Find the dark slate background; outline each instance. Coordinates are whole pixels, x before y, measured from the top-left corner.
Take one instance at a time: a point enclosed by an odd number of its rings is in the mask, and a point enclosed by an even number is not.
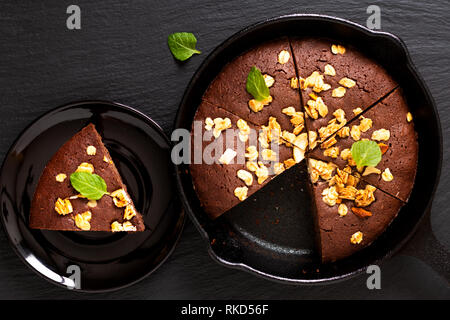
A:
[[[445,247],[450,248],[449,210],[447,202],[450,197],[450,175],[448,171],[450,141],[447,137],[450,133],[450,86],[450,5],[448,1],[322,1],[288,0],[266,1],[196,1],[192,0],[90,1],[72,1],[0,1],[0,159],[3,159],[10,145],[27,124],[54,107],[79,99],[100,99],[113,100],[135,107],[153,118],[170,134],[178,104],[189,80],[206,55],[225,39],[248,25],[274,16],[293,13],[319,13],[337,16],[365,25],[367,17],[366,9],[369,4],[378,4],[382,11],[382,30],[394,33],[405,41],[419,71],[426,81],[437,103],[444,131],[444,168],[431,215],[433,233]],[[117,292],[101,294],[81,294],[53,286],[34,274],[17,258],[8,244],[4,233],[0,231],[0,298],[48,298],[172,299],[294,299],[341,298],[345,299],[402,298],[450,298],[448,280],[441,277],[423,261],[404,255],[398,255],[382,264],[382,290],[367,290],[365,275],[332,285],[308,287],[299,287],[274,283],[243,272],[225,268],[217,264],[209,257],[204,244],[193,224],[188,221],[180,242],[174,253],[163,266],[147,279],[131,287]],[[167,35],[177,31],[195,32],[199,41],[198,47],[204,53],[181,65],[174,61],[166,45]],[[66,7],[74,3],[81,7],[82,30],[70,31],[66,28]]]

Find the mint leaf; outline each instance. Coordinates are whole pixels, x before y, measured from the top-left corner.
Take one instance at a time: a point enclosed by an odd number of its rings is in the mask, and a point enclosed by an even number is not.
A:
[[[101,199],[103,195],[108,193],[106,183],[103,178],[98,175],[87,172],[75,172],[70,175],[70,180],[73,187],[76,190],[83,196],[90,200],[97,200]]]
[[[196,50],[196,46],[197,40],[195,36],[191,33],[183,32],[173,33],[168,36],[168,45],[174,57],[180,61],[184,61],[190,58],[194,54],[200,54],[200,51]]]
[[[261,101],[269,97],[270,93],[268,88],[262,75],[260,70],[257,67],[253,66],[250,71],[248,75],[246,85],[246,89],[256,100]]]
[[[365,140],[354,142],[351,148],[351,153],[353,158],[356,163],[358,168],[361,168],[365,166],[370,166],[375,167],[381,160],[382,154],[379,146],[375,141]]]

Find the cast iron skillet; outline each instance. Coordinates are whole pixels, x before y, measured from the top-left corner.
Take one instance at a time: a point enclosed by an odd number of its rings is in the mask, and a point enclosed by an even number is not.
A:
[[[398,216],[389,227],[372,245],[352,256],[334,263],[321,264],[315,249],[313,225],[307,193],[295,191],[306,188],[306,168],[303,164],[280,175],[263,190],[212,222],[204,213],[194,191],[188,168],[185,164],[177,166],[177,183],[186,209],[197,228],[208,243],[208,250],[212,257],[223,265],[248,271],[267,278],[292,283],[304,284],[320,283],[343,279],[363,271],[370,265],[377,264],[399,250],[413,234],[428,212],[439,180],[442,157],[442,136],[440,124],[434,101],[422,79],[415,70],[405,46],[398,37],[382,32],[376,32],[346,20],[320,15],[290,15],[271,19],[249,27],[232,36],[216,48],[206,59],[192,78],[184,94],[176,119],[175,128],[184,128],[190,130],[194,115],[205,90],[226,63],[257,44],[283,36],[296,37],[307,36],[331,38],[343,43],[353,45],[385,67],[403,88],[413,115],[419,141],[419,155],[417,176],[410,200],[401,210]],[[443,258],[434,265],[448,277],[448,253],[443,250],[439,254]],[[426,241],[435,250],[440,247],[432,241]],[[420,245],[425,253],[430,246]],[[428,236],[432,232],[423,232]]]
[[[14,250],[27,266],[45,279],[60,286],[66,287],[73,286],[71,264],[80,267],[80,287],[73,290],[88,292],[110,291],[130,285],[144,278],[161,265],[174,249],[183,228],[185,217],[181,204],[176,194],[174,179],[173,168],[170,164],[171,143],[160,127],[151,119],[135,109],[121,104],[103,101],[82,101],[59,107],[43,115],[24,130],[8,152],[0,172],[0,215],[6,233]],[[46,164],[61,145],[89,123],[94,123],[110,153],[133,199],[138,211],[142,213],[146,227],[145,232],[131,233],[87,232],[36,230],[28,228],[30,205],[39,178]]]

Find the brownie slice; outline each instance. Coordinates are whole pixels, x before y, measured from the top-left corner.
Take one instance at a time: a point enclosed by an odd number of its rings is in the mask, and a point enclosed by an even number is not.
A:
[[[291,122],[291,117],[282,112],[283,108],[292,107],[297,111],[300,111],[300,97],[296,86],[291,87],[291,79],[293,79],[294,85],[297,78],[292,54],[289,42],[287,38],[281,38],[281,39],[265,43],[250,50],[244,53],[226,65],[219,74],[213,81],[205,93],[203,99],[214,105],[222,107],[235,114],[246,121],[251,122],[257,125],[266,125],[270,117],[275,117],[283,130],[292,132],[295,126]],[[259,68],[263,74],[272,77],[266,83],[271,84],[269,88],[272,101],[266,105],[258,112],[253,111],[249,106],[249,101],[254,98],[246,91],[246,82],[248,74],[253,66]]]
[[[369,245],[380,236],[397,215],[404,203],[396,198],[381,191],[352,175],[346,175],[344,170],[339,171],[336,169],[332,175],[331,179],[319,179],[311,185],[319,252],[323,263],[332,262],[349,256]],[[353,192],[357,190],[356,196]],[[310,161],[310,171],[312,170]]]
[[[286,169],[291,161],[285,161],[293,158],[293,149],[283,144],[271,143],[269,148],[260,147],[259,136],[260,128],[249,122],[242,121],[238,116],[224,109],[203,101],[195,114],[191,130],[191,158],[190,171],[196,193],[205,212],[212,218],[216,218],[250,196],[271,180],[274,176]],[[274,151],[274,158],[263,157],[265,148]],[[245,122],[248,127],[244,130],[240,129]],[[242,137],[248,132],[248,138]],[[239,172],[242,177],[237,177]],[[252,167],[248,162],[252,162]],[[258,171],[253,171],[259,167]]]
[[[370,184],[403,201],[408,201],[415,179],[418,157],[418,143],[413,121],[404,95],[401,89],[396,89],[393,93],[358,118],[347,125],[350,136],[343,137],[335,136],[337,142],[328,148],[321,148],[332,144],[326,141],[322,146],[311,151],[311,156],[327,161],[332,161],[341,168],[345,167],[349,162],[347,155],[356,138],[374,140],[379,144],[383,153],[381,161],[375,168],[365,168],[361,171],[363,180]]]
[[[300,80],[300,88],[303,106],[306,114],[305,124],[309,131],[319,131],[319,139],[323,140],[335,132],[342,125],[354,118],[357,113],[363,111],[372,105],[395,88],[397,84],[386,71],[386,70],[351,46],[341,45],[332,40],[319,38],[304,38],[300,39],[291,39],[291,45],[297,68],[297,72]],[[338,115],[334,113],[339,109],[343,110]]]
[[[69,231],[143,231],[145,227],[141,214],[137,211],[114,163],[100,136],[96,130],[94,124],[89,124],[64,144],[51,159],[46,166],[40,178],[32,201],[29,224],[31,228]],[[101,199],[96,201],[83,198],[78,193],[71,185],[70,175],[76,171],[85,171],[92,172],[102,177],[106,183],[109,195],[104,195]]]

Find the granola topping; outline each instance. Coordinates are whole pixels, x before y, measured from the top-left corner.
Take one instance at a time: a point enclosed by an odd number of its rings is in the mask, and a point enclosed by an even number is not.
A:
[[[218,117],[213,120],[214,124],[213,134],[216,139],[219,138],[220,135],[222,131],[232,127],[231,120],[228,118],[222,118]]]
[[[240,201],[244,201],[247,197],[248,189],[248,187],[244,186],[243,187],[239,187],[235,188],[234,193],[234,194]]]
[[[387,182],[389,182],[393,180],[394,178],[389,168],[386,168],[382,174],[382,176],[381,174],[383,180]]]
[[[339,98],[343,97],[345,95],[346,91],[345,87],[339,87],[334,89],[333,89],[332,93],[332,97]]]
[[[75,215],[74,220],[77,227],[82,230],[87,231],[91,229],[90,221],[92,216],[91,212],[90,211],[86,211],[86,212],[79,214]]]
[[[57,182],[64,182],[67,177],[67,175],[63,173],[59,173],[61,174],[58,174],[55,178]]]
[[[124,211],[124,219],[127,220],[131,220],[135,215],[136,217],[136,211],[132,205],[127,205]]]
[[[333,66],[329,64],[325,65],[324,69],[324,73],[325,75],[334,76],[336,75],[336,72]]]
[[[390,136],[390,131],[386,129],[381,129],[374,131],[371,138],[372,140],[381,141],[385,141],[389,140]]]
[[[360,244],[362,242],[363,238],[363,233],[361,231],[357,231],[359,232],[356,232],[352,235],[350,240],[352,244]]]
[[[58,198],[55,204],[55,210],[58,214],[63,215],[65,215],[73,212],[73,208],[71,203],[69,199],[64,199]]]
[[[286,50],[282,50],[278,55],[278,61],[280,64],[284,64],[288,62],[290,58],[290,53]]]
[[[247,186],[251,186],[253,182],[253,178],[252,174],[248,171],[242,169],[237,171],[237,177],[241,179]]]
[[[94,167],[93,165],[89,163],[84,162],[80,164],[77,169],[76,172],[86,172],[93,173],[94,171]]]
[[[119,208],[124,207],[130,203],[131,201],[131,200],[128,195],[124,189],[120,189],[116,190],[110,194],[113,199],[114,204]]]
[[[338,210],[339,216],[343,217],[344,216],[347,214],[348,210],[347,206],[345,204],[341,203],[338,207]]]
[[[337,54],[341,54],[343,55],[346,51],[345,47],[344,47],[340,45],[334,45],[334,43],[331,47],[331,52],[336,55]]]
[[[274,84],[275,80],[273,77],[268,74],[264,74],[263,76],[266,86],[270,88]]]
[[[90,145],[90,146],[87,147],[86,152],[88,155],[92,156],[96,155],[96,150],[95,146]]]

